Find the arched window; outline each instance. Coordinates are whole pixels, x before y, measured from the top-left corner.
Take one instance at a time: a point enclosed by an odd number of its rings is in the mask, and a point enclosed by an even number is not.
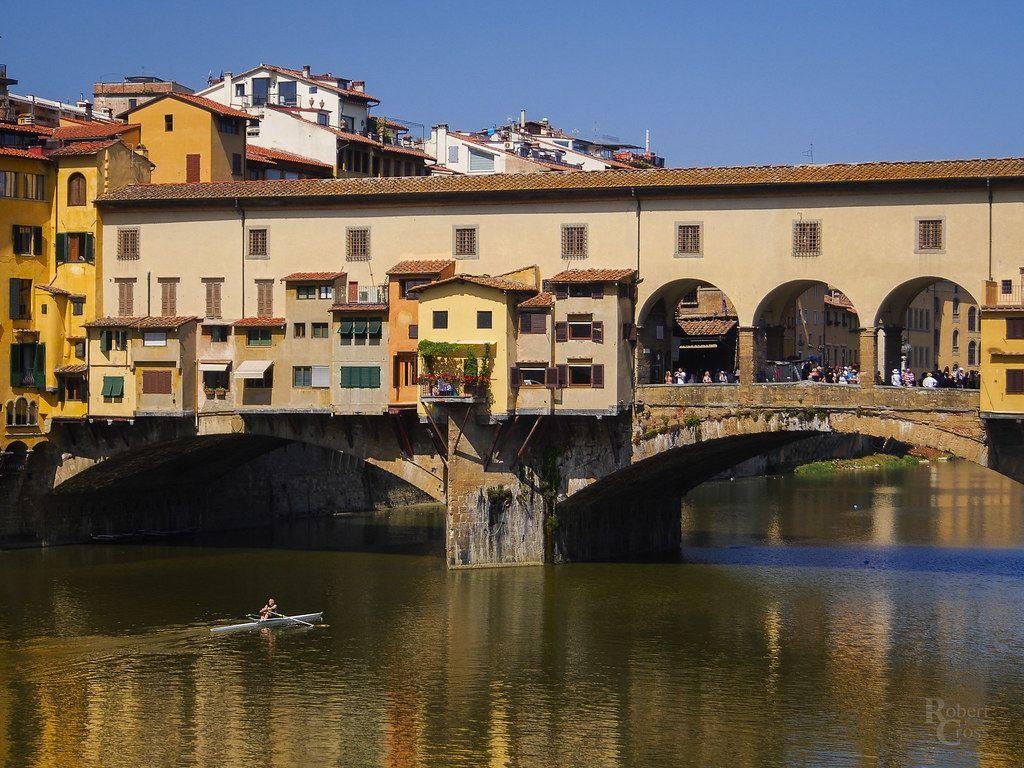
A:
[[[958,330],[954,330],[952,334],[952,346],[953,352],[957,352],[959,348],[959,344],[960,336]]]
[[[73,173],[68,180],[67,201],[68,206],[82,206],[86,205],[86,181],[84,176],[80,173]]]
[[[968,366],[973,366],[977,365],[977,346],[976,342],[972,340],[968,345],[968,349],[967,362]]]
[[[960,310],[960,298],[953,298],[952,303],[952,315],[955,320],[959,318]]]
[[[35,401],[29,402],[27,418],[27,424],[33,426],[38,424],[38,403]]]
[[[977,308],[972,306],[968,311],[968,332],[975,332],[978,330],[977,325],[977,314],[978,316]]]
[[[11,399],[5,403],[5,421],[7,426],[11,426],[14,425],[15,412],[14,403]]]
[[[28,402],[25,397],[19,397],[15,402],[14,426],[24,426],[28,425],[29,411]]]

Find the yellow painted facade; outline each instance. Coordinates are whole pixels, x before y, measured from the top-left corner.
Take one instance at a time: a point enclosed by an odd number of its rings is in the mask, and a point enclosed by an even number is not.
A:
[[[223,116],[200,104],[173,96],[168,96],[145,103],[126,113],[129,121],[141,126],[141,141],[155,167],[152,176],[152,183],[179,183],[189,181],[207,182],[240,180],[244,178],[246,137],[246,121],[236,116]],[[198,164],[193,178],[189,176],[189,156]]]
[[[1021,293],[1024,282],[1024,268],[1022,268],[1021,281],[1004,280],[999,284],[993,281],[986,282],[984,304],[980,309],[980,409],[983,415],[1021,417],[1024,413],[1024,304]]]

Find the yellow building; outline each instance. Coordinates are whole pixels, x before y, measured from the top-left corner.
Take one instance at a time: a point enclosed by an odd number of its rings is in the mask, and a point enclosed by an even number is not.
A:
[[[497,276],[460,275],[408,289],[419,296],[418,322],[420,359],[419,368],[422,384],[419,411],[426,414],[425,402],[488,402],[492,418],[508,414],[513,402],[508,371],[515,365],[517,305],[525,299],[538,293],[540,271],[534,266]]]
[[[1021,295],[1021,284],[1015,284],[1009,280],[1004,280],[1001,291],[993,281],[986,285],[985,302],[980,311],[980,338],[981,358],[980,407],[982,414],[991,417],[1009,416],[1018,418],[1024,415],[1024,302]]]
[[[141,126],[141,139],[150,159],[156,166],[151,180],[155,183],[235,181],[246,179],[246,128],[252,117],[246,113],[201,97],[182,93],[170,93],[126,111],[122,116]]]

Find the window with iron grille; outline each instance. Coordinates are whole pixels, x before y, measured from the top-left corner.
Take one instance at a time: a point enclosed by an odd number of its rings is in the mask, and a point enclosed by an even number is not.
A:
[[[119,228],[117,231],[117,259],[122,260],[138,260],[140,257],[140,250],[139,246],[140,238],[139,228]]]
[[[943,249],[943,219],[920,219],[917,223],[918,227],[917,238],[917,251],[938,251]]]
[[[248,258],[268,258],[268,233],[266,228],[253,228],[248,231]]]
[[[1006,295],[1012,294],[1013,290],[1013,285],[1012,280],[1004,279],[1000,281],[1000,290],[1001,294]]]
[[[474,258],[478,256],[477,231],[477,227],[456,227],[454,231],[454,256],[457,258]]]
[[[369,228],[348,228],[346,234],[346,261],[366,261],[370,259],[370,232]]]
[[[587,258],[587,230],[586,225],[566,224],[561,227],[561,255],[563,259],[583,259]]]
[[[676,256],[698,256],[702,255],[701,228],[701,224],[676,224]]]
[[[793,255],[802,257],[819,256],[821,252],[821,227],[819,221],[795,221],[793,225]]]

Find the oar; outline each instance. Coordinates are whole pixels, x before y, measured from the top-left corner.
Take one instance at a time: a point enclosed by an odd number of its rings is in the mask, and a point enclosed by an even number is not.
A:
[[[293,617],[283,615],[275,612],[270,612],[275,616],[281,618],[290,620],[295,622],[309,627],[315,626],[312,624]]]

